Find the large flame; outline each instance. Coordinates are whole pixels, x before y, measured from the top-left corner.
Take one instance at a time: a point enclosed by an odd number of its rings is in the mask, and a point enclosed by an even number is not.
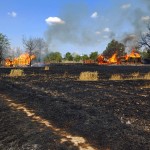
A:
[[[125,58],[127,60],[129,60],[129,58],[141,58],[141,55],[134,50],[136,49],[132,49],[131,53],[126,55]]]
[[[117,53],[114,53],[110,59],[109,57],[109,63],[117,63],[117,59],[118,61],[117,57]]]
[[[97,58],[98,64],[113,64],[118,62],[117,55],[117,53],[115,53],[108,59],[106,59],[103,55],[99,55]]]
[[[108,59],[106,59],[103,55],[99,55],[97,58],[98,64],[121,64],[123,59],[124,60],[127,62],[128,62],[132,59],[133,60],[137,59],[138,61],[137,62],[139,62],[140,59],[141,61],[141,56],[137,51],[136,53],[135,49],[132,49],[131,53],[124,56],[118,57],[117,58],[117,53],[115,53]]]
[[[30,55],[27,53],[23,53],[25,54],[21,54],[19,57],[15,58],[12,60],[10,58],[6,58],[5,61],[5,66],[25,66],[29,65],[32,60],[36,58],[36,56],[34,55]]]

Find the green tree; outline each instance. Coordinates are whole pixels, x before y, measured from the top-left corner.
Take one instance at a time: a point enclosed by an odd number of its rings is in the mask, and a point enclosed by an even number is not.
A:
[[[48,63],[53,62],[57,62],[57,63],[62,61],[62,57],[61,53],[57,52],[53,52],[49,53],[44,59],[44,62]]]
[[[77,54],[74,56],[74,61],[79,62],[81,60],[81,56]]]
[[[36,39],[36,43],[35,54],[38,62],[42,62],[40,61],[42,60],[44,56],[43,56],[46,52],[48,48],[48,45],[43,38],[36,38],[35,41]]]
[[[148,59],[146,58],[150,59],[150,51],[146,49],[147,50],[142,50],[144,51],[140,52],[140,56],[141,55],[143,59]]]
[[[9,41],[6,35],[3,35],[1,32],[0,34],[0,63],[1,63],[5,56],[4,56],[10,45]]]
[[[89,56],[86,54],[85,53],[82,57],[83,62],[84,61],[89,59]]]
[[[115,53],[117,53],[118,57],[126,55],[125,54],[125,48],[124,44],[120,43],[117,41],[113,39],[110,43],[109,42],[106,48],[107,49],[103,51],[103,55],[108,58],[109,58]]]
[[[71,53],[69,52],[68,51],[65,55],[64,59],[69,61],[73,61],[73,57]]]
[[[97,51],[95,52],[91,52],[90,57],[89,55],[90,59],[91,59],[95,61],[96,61],[96,60],[98,56],[98,52]]]

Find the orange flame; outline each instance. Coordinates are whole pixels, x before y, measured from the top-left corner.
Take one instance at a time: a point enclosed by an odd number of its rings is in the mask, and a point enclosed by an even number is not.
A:
[[[114,53],[110,59],[109,57],[109,63],[117,63],[117,53]]]
[[[130,61],[130,57],[132,59],[138,59],[139,63],[140,62],[141,56],[138,52],[134,51],[136,50],[134,49],[133,48],[130,54],[126,54],[125,56],[117,57],[117,53],[115,53],[108,59],[106,59],[103,55],[99,55],[97,58],[98,65],[99,64],[122,64],[120,63],[124,62],[125,59],[126,62]]]
[[[29,65],[32,60],[36,58],[36,56],[35,55],[31,55],[31,56],[27,53],[23,53],[25,54],[21,54],[19,57],[15,58],[12,60],[10,58],[6,58],[5,61],[5,66],[25,66]]]
[[[104,62],[104,56],[102,55],[98,55],[97,59],[98,63],[99,64],[103,64]]]
[[[141,55],[139,53],[135,52],[135,49],[132,49],[131,53],[126,55],[125,58],[127,60],[130,58],[141,58]]]

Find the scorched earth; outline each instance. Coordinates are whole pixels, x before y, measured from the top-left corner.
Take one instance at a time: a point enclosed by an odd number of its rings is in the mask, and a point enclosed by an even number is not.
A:
[[[106,66],[84,65],[64,65],[58,64],[56,65],[50,65],[49,70],[45,70],[44,67],[39,67],[21,68],[24,72],[24,76],[15,77],[9,76],[9,74],[12,68],[0,68],[0,149],[5,150],[55,150],[139,150],[150,150],[150,103],[150,80],[146,79],[114,80],[109,80],[112,74],[120,74],[125,78],[129,78],[134,73],[139,73],[142,77],[150,71],[150,66],[140,65],[142,66]],[[82,81],[78,80],[80,73],[85,71],[97,71],[99,75],[99,81]]]

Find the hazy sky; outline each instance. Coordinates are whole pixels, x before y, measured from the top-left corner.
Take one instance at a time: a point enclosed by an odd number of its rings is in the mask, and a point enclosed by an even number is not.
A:
[[[109,42],[113,39],[121,41],[127,42],[128,39],[132,40],[144,31],[146,27],[146,22],[150,21],[150,0],[0,0],[0,33],[6,34],[10,41],[12,47],[22,47],[22,39],[24,35],[26,38],[35,37],[39,37],[43,38],[48,41],[49,45],[51,51],[58,51],[64,54],[69,51],[70,52],[75,52],[79,54],[88,54],[94,51],[98,51],[100,54],[104,50]]]

